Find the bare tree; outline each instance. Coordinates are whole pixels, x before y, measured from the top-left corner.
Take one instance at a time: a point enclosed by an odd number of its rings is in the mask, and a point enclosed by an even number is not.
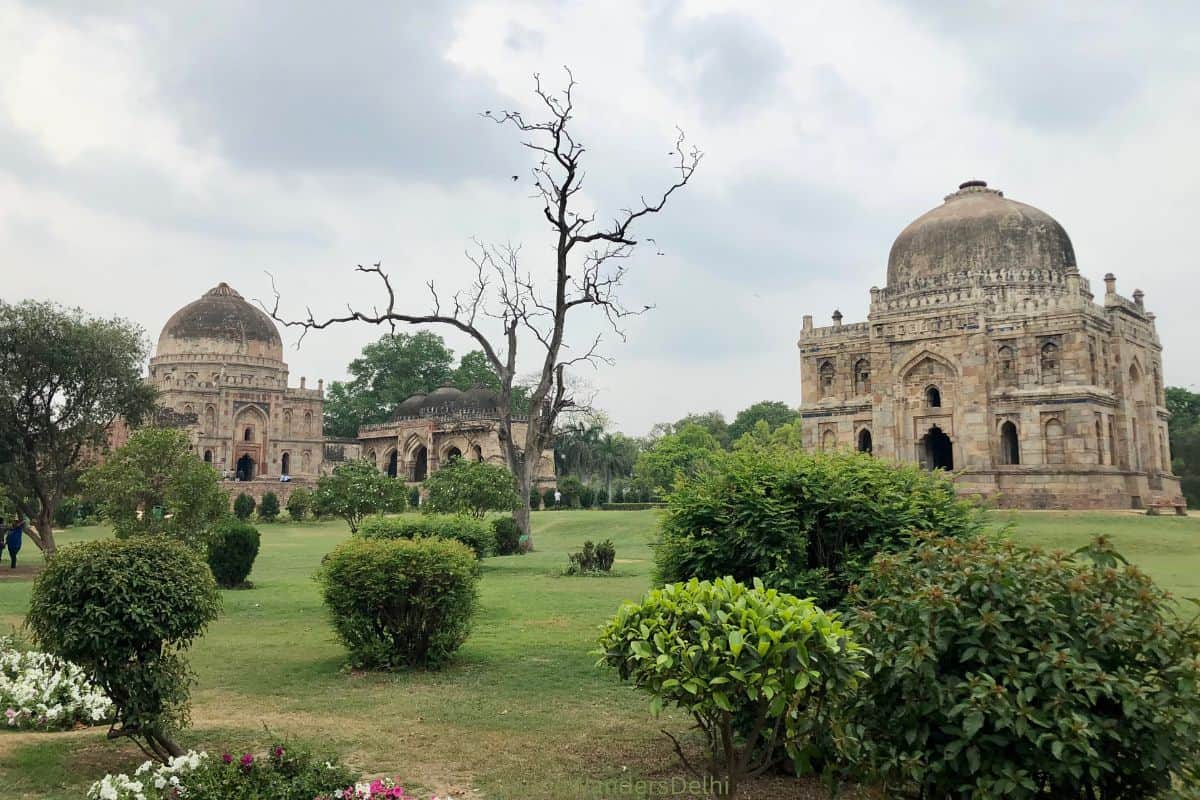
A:
[[[453,327],[477,341],[500,380],[499,440],[522,501],[514,516],[523,534],[530,534],[529,490],[535,479],[542,454],[552,443],[557,415],[575,404],[566,373],[580,364],[612,363],[601,351],[602,334],[592,338],[585,348],[573,349],[566,341],[567,324],[577,310],[590,309],[602,312],[613,332],[624,340],[621,320],[652,308],[628,309],[619,298],[629,259],[638,243],[633,229],[645,218],[662,211],[671,196],[689,183],[703,155],[679,133],[671,152],[676,178],[664,191],[618,212],[608,223],[596,223],[597,212],[576,209],[584,178],[582,163],[586,149],[571,133],[576,82],[568,69],[565,89],[557,93],[544,89],[539,76],[535,75],[535,90],[546,116],[535,122],[519,111],[483,112],[483,117],[521,132],[523,145],[540,160],[532,170],[536,192],[554,239],[555,278],[553,286],[539,287],[519,263],[520,247],[480,243],[468,256],[476,270],[473,284],[444,300],[431,280],[432,309],[426,313],[411,313],[397,308],[396,292],[380,264],[356,267],[356,271],[378,277],[387,293],[387,306],[364,311],[348,308],[346,315],[317,320],[309,308],[306,319],[285,319],[280,315],[278,290],[270,313],[277,322],[308,332],[351,321],[378,324],[438,324]],[[518,344],[530,341],[542,363],[529,389],[528,407],[513,413],[513,387],[517,373]],[[523,436],[514,436],[514,423],[526,422]]]

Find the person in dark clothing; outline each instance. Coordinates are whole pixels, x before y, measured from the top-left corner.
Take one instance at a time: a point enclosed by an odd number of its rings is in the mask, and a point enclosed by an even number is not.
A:
[[[20,518],[16,518],[13,522],[6,535],[5,540],[11,563],[11,568],[15,569],[17,565],[17,556],[22,546],[24,523]]]

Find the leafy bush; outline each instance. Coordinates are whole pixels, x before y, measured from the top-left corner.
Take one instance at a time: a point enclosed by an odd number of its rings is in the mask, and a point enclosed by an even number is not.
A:
[[[302,521],[313,503],[312,493],[308,490],[302,487],[297,487],[290,492],[286,506],[290,518],[294,521]]]
[[[364,516],[385,511],[400,511],[404,510],[407,491],[402,483],[379,472],[373,463],[366,460],[359,460],[334,467],[333,474],[319,478],[315,499],[315,508],[323,516],[340,516],[346,520],[352,533],[356,531]]]
[[[553,489],[548,489],[543,492],[543,507],[548,510],[555,508],[557,504],[555,490]]]
[[[280,506],[278,498],[274,492],[268,491],[263,496],[258,511],[259,518],[264,522],[270,523],[274,522],[279,515],[280,511]]]
[[[483,520],[459,515],[409,515],[396,517],[377,516],[368,518],[360,525],[358,535],[371,539],[412,539],[422,537],[434,537],[458,541],[469,547],[478,559],[490,556],[495,552],[496,536],[492,527]]]
[[[247,752],[237,756],[227,752],[218,757],[205,752],[191,751],[162,765],[147,760],[131,776],[111,773],[92,785],[86,797],[96,800],[174,800],[180,796],[191,800],[311,800],[318,797],[330,797],[353,782],[353,773],[339,763],[336,756],[314,756],[308,750],[291,743],[278,743],[271,746],[264,757]]]
[[[354,666],[385,669],[405,667],[435,668],[445,663],[467,637],[477,602],[477,562],[470,550],[462,543],[435,538],[384,540],[355,537],[345,541],[326,557],[319,575],[323,596],[338,636],[349,649]]]
[[[224,588],[236,588],[245,585],[260,547],[260,534],[255,527],[239,520],[229,520],[216,527],[209,544],[207,558],[208,564],[218,585]]]
[[[511,512],[520,500],[512,473],[506,467],[485,462],[455,458],[430,475],[425,481],[426,501],[420,509],[425,513],[448,514],[462,514],[482,518],[489,511]]]
[[[531,511],[535,510],[539,510],[542,500],[541,496],[537,488],[531,488],[529,492],[529,503]]]
[[[659,509],[667,507],[665,503],[640,502],[622,502],[618,503],[607,503],[602,506],[602,510],[615,510],[619,511],[624,510],[633,511]]]
[[[705,473],[681,483],[669,498],[655,555],[657,581],[665,582],[730,575],[744,582],[758,577],[767,585],[832,607],[843,603],[847,587],[856,581],[876,553],[907,549],[914,531],[933,531],[956,537],[977,531],[982,521],[974,505],[957,497],[950,481],[942,475],[909,466],[894,466],[860,453],[797,453],[789,450],[752,448],[714,457]]]
[[[421,504],[420,489],[415,486],[408,490],[408,506],[415,510],[419,508]]]
[[[615,549],[611,540],[605,540],[596,546],[589,540],[584,543],[582,551],[568,555],[569,564],[565,574],[570,575],[587,575],[602,574],[610,572],[615,560]]]
[[[580,508],[581,496],[584,487],[579,479],[571,475],[561,478],[558,482],[558,487],[561,497],[561,505],[568,508]]]
[[[1143,573],[1123,563],[1102,538],[1086,551],[1086,563],[1061,552],[1049,554],[980,538],[961,540],[928,537],[916,550],[877,557],[851,598],[857,607],[856,628],[868,655],[868,680],[854,707],[854,718],[864,727],[864,763],[896,789],[912,788],[926,797],[1128,799],[1158,797],[1170,789],[1173,775],[1182,789],[1195,792],[1200,751],[1200,631],[1172,617],[1170,598]]]
[[[89,497],[103,498],[104,511],[119,538],[136,535],[164,534],[183,542],[201,554],[205,551],[207,536],[213,525],[228,512],[228,499],[214,470],[196,457],[184,432],[174,429],[147,427],[134,431],[127,443],[118,448],[101,463],[89,468],[82,478]]]
[[[503,556],[521,553],[520,530],[514,518],[510,516],[497,518],[492,524],[495,538],[495,551],[497,555]]]
[[[607,490],[602,487],[597,489],[595,493],[594,504],[599,507],[601,507],[608,503],[610,498]]]
[[[130,736],[162,760],[182,752],[170,736],[187,723],[190,673],[182,654],[218,614],[221,600],[209,568],[183,543],[161,536],[140,536],[127,539],[102,539],[61,548],[35,581],[26,622],[37,640],[48,652],[79,665],[93,682],[115,703],[115,735]]]
[[[796,762],[803,762],[807,737],[833,724],[822,712],[854,690],[864,675],[860,669],[862,652],[836,614],[826,613],[812,603],[762,586],[758,581],[752,589],[727,577],[712,582],[692,580],[650,591],[640,603],[626,603],[604,627],[600,640],[604,663],[618,670],[620,677],[652,695],[651,710],[656,714],[670,704],[688,712],[704,732],[709,746],[708,774],[728,777],[727,796],[736,796],[738,783],[771,767],[776,744],[783,745]],[[738,737],[736,716],[741,708],[753,715],[748,736]]]
[[[100,688],[92,684],[79,666],[47,653],[19,650],[11,637],[0,637],[0,709],[4,710],[4,722],[8,727],[46,730],[69,729],[77,725],[95,724],[110,718],[113,708],[112,703]]]
[[[593,505],[595,498],[595,490],[588,486],[584,485],[581,489],[579,495],[579,506],[585,509],[590,509]]]
[[[235,499],[233,506],[234,513],[237,519],[244,521],[248,519],[253,514],[256,507],[256,502],[254,498],[245,492],[241,492]]]

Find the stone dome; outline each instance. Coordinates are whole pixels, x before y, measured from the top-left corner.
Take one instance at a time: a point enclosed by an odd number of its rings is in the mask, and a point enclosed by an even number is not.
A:
[[[500,404],[498,395],[492,390],[478,386],[464,392],[452,386],[442,386],[427,395],[418,393],[406,399],[396,406],[392,415],[393,420],[450,412],[450,413],[469,410],[488,413],[498,411]]]
[[[426,394],[416,394],[401,402],[394,410],[392,416],[393,420],[409,417],[419,416],[421,408],[426,397]]]
[[[1076,262],[1072,244],[1064,228],[1053,218],[1039,209],[1004,197],[1003,192],[988,188],[984,181],[971,180],[960,185],[959,190],[945,197],[943,204],[925,213],[905,228],[895,240],[889,255],[887,282],[889,287],[900,287],[922,279],[963,271],[986,269],[1027,269],[1066,272],[1075,270]]]
[[[159,337],[156,353],[158,357],[185,354],[210,355],[238,355],[264,358],[282,361],[282,341],[275,323],[266,313],[250,304],[233,288],[222,282],[198,299],[175,312],[167,322]]]

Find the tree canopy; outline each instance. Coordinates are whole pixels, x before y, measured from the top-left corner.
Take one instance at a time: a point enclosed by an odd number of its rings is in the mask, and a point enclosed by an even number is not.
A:
[[[135,425],[154,410],[155,390],[142,379],[142,366],[149,349],[141,328],[126,320],[94,318],[77,309],[46,302],[28,302],[15,305],[0,301],[0,490],[19,513],[33,521],[36,530],[27,531],[35,544],[45,552],[54,553],[53,517],[65,497],[74,492],[91,455],[103,448],[108,427],[120,416]]]
[[[424,484],[427,494],[426,500],[421,506],[422,512],[435,513],[464,514],[480,518],[490,511],[511,512],[519,501],[513,475],[505,466],[460,458],[454,458],[427,478]]]
[[[634,482],[657,496],[662,496],[671,490],[678,476],[692,477],[721,449],[719,441],[704,427],[694,424],[686,424],[678,432],[661,436],[651,447],[639,454],[634,470]]]
[[[318,513],[324,516],[339,516],[346,520],[352,532],[356,532],[359,524],[366,515],[386,511],[404,511],[407,499],[407,490],[404,483],[379,472],[372,462],[360,460],[336,466],[331,475],[319,477],[313,504]]]
[[[1181,387],[1169,387],[1165,390],[1167,407],[1172,416],[1169,422],[1170,445],[1172,457],[1172,471],[1180,477],[1184,495],[1191,506],[1200,505],[1200,395]]]
[[[728,430],[730,441],[735,444],[743,435],[752,431],[760,421],[767,424],[769,432],[783,425],[799,421],[799,412],[781,401],[760,401],[740,411],[733,422],[729,425]]]

